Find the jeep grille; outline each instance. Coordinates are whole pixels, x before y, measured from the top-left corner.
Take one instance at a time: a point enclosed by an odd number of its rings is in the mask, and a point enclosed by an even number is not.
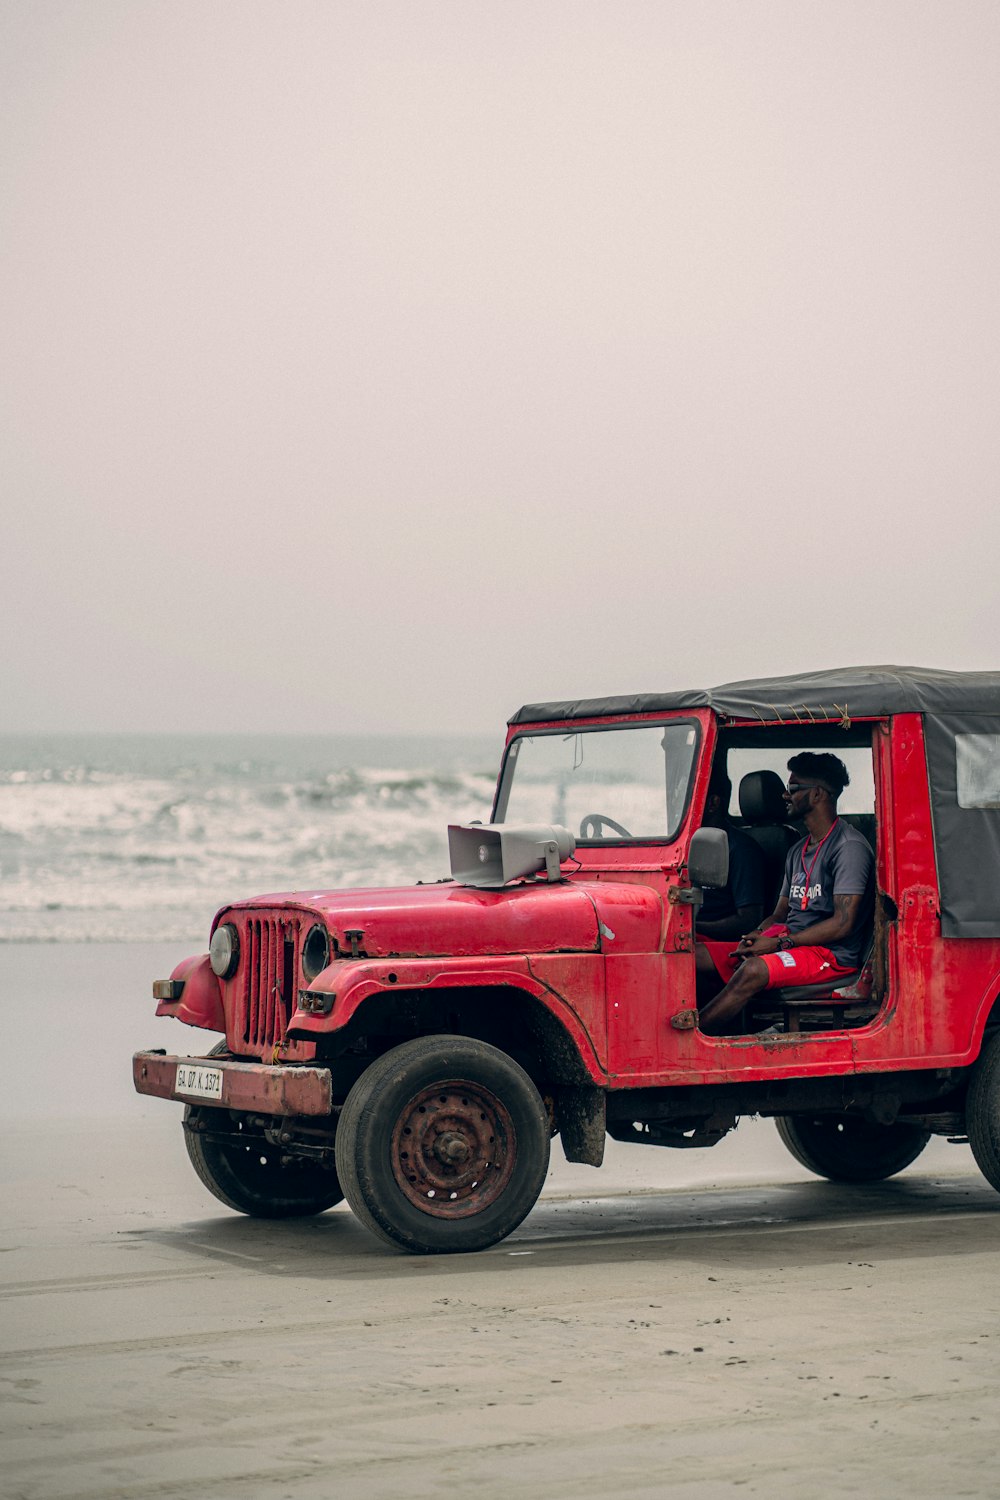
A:
[[[303,926],[300,918],[268,916],[248,918],[243,929],[240,970],[233,986],[236,1003],[231,1020],[230,1044],[238,1052],[242,1044],[264,1055],[282,1039],[294,1004],[298,979]]]

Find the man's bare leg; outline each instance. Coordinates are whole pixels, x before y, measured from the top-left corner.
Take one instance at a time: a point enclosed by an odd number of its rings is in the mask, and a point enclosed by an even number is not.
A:
[[[695,948],[696,976],[696,992],[699,1009],[720,993],[722,985],[721,977],[704,944],[696,941]]]
[[[707,1002],[699,1016],[699,1028],[708,1035],[729,1035],[730,1024],[743,1010],[750,1000],[767,985],[769,977],[767,966],[759,958],[752,956],[745,960],[735,974],[715,997]]]

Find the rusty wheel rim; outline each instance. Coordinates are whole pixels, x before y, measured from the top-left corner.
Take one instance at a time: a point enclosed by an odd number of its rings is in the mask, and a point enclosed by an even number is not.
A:
[[[396,1182],[407,1199],[423,1212],[437,1218],[456,1219],[480,1213],[498,1199],[508,1184],[516,1162],[516,1135],[511,1115],[501,1101],[484,1086],[463,1081],[446,1081],[420,1091],[405,1105],[396,1123],[391,1140],[391,1163]]]

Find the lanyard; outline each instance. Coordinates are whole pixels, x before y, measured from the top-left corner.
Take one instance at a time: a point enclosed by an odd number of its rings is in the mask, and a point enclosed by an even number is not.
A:
[[[807,871],[805,861],[806,845],[804,845],[801,858],[803,873],[803,895],[801,901],[801,910],[806,911],[808,906],[810,880],[823,846],[837,826],[839,819],[835,819],[827,833],[817,844],[812,860]]]

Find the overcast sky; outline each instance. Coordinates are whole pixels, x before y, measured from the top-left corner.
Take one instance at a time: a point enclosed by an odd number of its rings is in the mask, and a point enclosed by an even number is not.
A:
[[[494,730],[521,701],[671,688],[865,661],[997,668],[1000,304],[1000,9],[995,0],[698,3],[256,0],[0,0],[0,420],[3,429],[0,726],[9,729]]]

